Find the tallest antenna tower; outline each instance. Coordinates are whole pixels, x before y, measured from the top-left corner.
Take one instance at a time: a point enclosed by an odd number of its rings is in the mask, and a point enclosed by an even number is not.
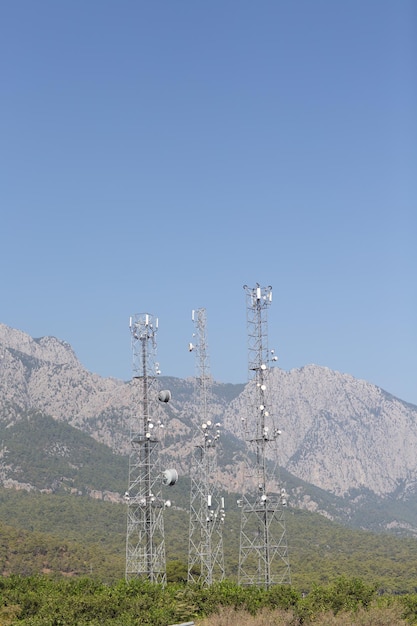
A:
[[[270,360],[276,361],[277,357],[268,348],[267,312],[272,300],[272,287],[261,287],[258,283],[254,288],[244,287],[246,294],[248,341],[249,399],[247,415],[242,418],[247,449],[247,456],[244,489],[242,499],[238,502],[242,508],[241,515],[240,549],[239,558],[239,583],[243,585],[257,585],[268,588],[275,584],[291,583],[284,515],[284,508],[286,504],[286,494],[279,481],[276,444],[280,433],[273,416],[270,399],[272,382]]]

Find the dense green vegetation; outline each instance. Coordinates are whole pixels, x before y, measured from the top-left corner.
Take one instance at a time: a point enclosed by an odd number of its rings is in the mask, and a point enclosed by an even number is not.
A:
[[[393,608],[398,619],[395,623],[417,624],[417,596],[378,597],[375,586],[367,584],[358,578],[339,578],[327,586],[314,586],[309,594],[303,595],[290,586],[276,586],[267,591],[256,587],[243,588],[229,581],[215,584],[208,588],[184,584],[169,584],[165,587],[138,580],[127,583],[121,579],[110,586],[88,577],[54,580],[44,576],[11,576],[0,580],[0,621],[2,625],[20,624],[30,626],[98,625],[127,626],[163,626],[191,620],[199,621],[208,616],[214,617],[227,606],[240,615],[246,614],[254,616],[264,611],[287,613],[293,626],[314,623],[338,623],[330,620],[328,616],[351,615],[351,625],[354,617],[367,612],[372,617],[376,609],[389,611],[388,615],[393,616]],[[362,621],[359,623],[386,624],[390,622]],[[327,616],[326,621],[320,621],[320,616]],[[210,625],[210,619],[203,622]],[[275,624],[284,622],[270,621]]]

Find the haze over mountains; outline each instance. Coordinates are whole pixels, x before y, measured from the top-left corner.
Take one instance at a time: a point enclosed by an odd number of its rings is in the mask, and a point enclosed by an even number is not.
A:
[[[283,479],[288,481],[293,504],[318,510],[330,517],[352,516],[354,509],[362,507],[368,502],[394,502],[409,506],[417,489],[417,408],[362,380],[315,364],[287,372],[275,367],[270,374],[272,407],[281,431],[279,462],[283,469]],[[98,376],[83,368],[69,344],[52,337],[34,338],[0,323],[0,421],[4,427],[11,427],[29,412],[37,412],[81,430],[112,449],[114,453],[126,455],[129,445],[129,424],[135,408],[132,383]],[[222,423],[221,483],[234,491],[239,491],[239,455],[243,445],[241,437],[241,423],[252,384],[232,385],[213,383],[210,405],[211,418]],[[166,408],[165,453],[186,472],[188,467],[187,459],[198,413],[195,401],[193,379],[161,378],[161,385],[171,390],[173,400]],[[395,522],[395,514],[380,523],[383,528],[395,524],[413,531],[417,526],[406,514]],[[7,456],[7,442],[2,453],[11,467],[14,459]],[[2,480],[4,485],[8,474],[3,462]]]

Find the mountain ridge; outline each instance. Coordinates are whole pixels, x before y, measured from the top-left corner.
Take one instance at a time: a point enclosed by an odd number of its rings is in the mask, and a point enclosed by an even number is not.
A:
[[[417,407],[366,381],[320,366],[312,364],[286,372],[278,368],[270,369],[268,376],[271,409],[282,432],[279,442],[279,465],[298,480],[292,494],[294,504],[337,519],[336,506],[340,506],[339,517],[350,518],[368,502],[392,499],[408,506],[417,491],[417,473],[414,462],[414,453],[417,443]],[[135,413],[135,391],[133,382],[101,377],[88,371],[80,364],[69,343],[51,337],[33,339],[21,331],[0,324],[0,420],[6,427],[19,421],[27,411],[36,411],[83,431],[118,454],[126,455],[129,449],[129,424]],[[220,451],[221,466],[219,478],[225,489],[240,492],[243,444],[242,417],[247,414],[253,392],[251,383],[235,385],[212,382],[209,403],[210,419],[222,422],[224,449]],[[172,390],[172,400],[165,408],[166,430],[164,455],[184,473],[188,473],[188,457],[192,448],[192,437],[197,427],[199,411],[195,395],[195,378],[183,380],[172,377],[162,377],[159,382]],[[329,510],[317,499],[318,489],[336,498]]]

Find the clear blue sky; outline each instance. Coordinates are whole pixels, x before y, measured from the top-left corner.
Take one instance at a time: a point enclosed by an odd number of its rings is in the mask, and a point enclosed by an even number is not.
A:
[[[206,307],[211,372],[219,382],[247,381],[247,340],[244,284],[273,285],[274,299],[269,316],[269,340],[284,370],[315,363],[367,380],[417,405],[417,3],[413,0],[294,0],[236,1],[44,0],[14,0],[0,4],[0,84],[1,322],[37,337],[51,334],[70,343],[84,366],[102,375],[130,379],[132,363],[128,322],[130,314],[146,312],[159,316],[158,353],[163,375],[194,376],[196,362],[186,349],[192,333],[191,308]]]

